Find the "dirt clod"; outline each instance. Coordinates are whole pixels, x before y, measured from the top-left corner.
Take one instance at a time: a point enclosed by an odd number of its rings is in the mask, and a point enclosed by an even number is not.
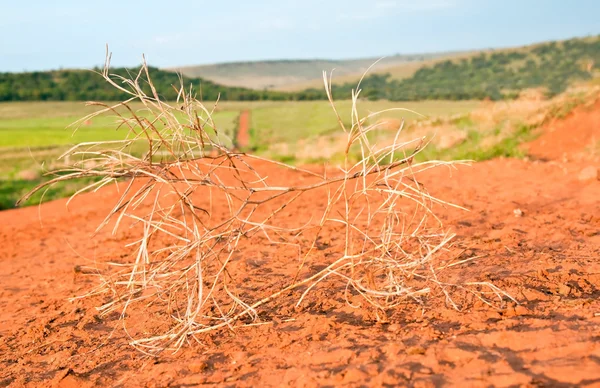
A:
[[[599,180],[600,178],[599,172],[597,167],[593,166],[587,166],[580,171],[578,175],[578,180],[582,181],[586,181]]]
[[[569,285],[565,284],[559,284],[558,288],[558,292],[560,295],[567,296],[571,293],[571,288]]]
[[[193,373],[200,373],[208,368],[208,364],[204,361],[193,361],[188,364],[188,369]]]
[[[390,324],[387,328],[388,331],[392,333],[397,333],[401,331],[402,330],[402,326],[400,324],[394,323],[395,324]]]
[[[407,349],[406,352],[409,355],[422,355],[426,353],[426,349],[422,347],[418,346],[414,346]]]
[[[522,305],[519,305],[514,308],[515,312],[516,315],[521,316],[526,315],[530,313],[528,309]]]

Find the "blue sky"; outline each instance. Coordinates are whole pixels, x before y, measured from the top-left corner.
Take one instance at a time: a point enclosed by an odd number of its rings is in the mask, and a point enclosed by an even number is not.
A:
[[[161,67],[247,60],[313,58],[353,58],[389,55],[397,53],[415,53],[510,46],[600,33],[600,0],[506,0],[502,1],[482,0],[261,0],[234,1],[226,0],[130,1],[31,0],[6,2],[0,8],[0,71],[44,70],[58,68],[89,67],[103,64],[105,44],[109,44],[115,66],[139,64],[143,52],[150,64]]]

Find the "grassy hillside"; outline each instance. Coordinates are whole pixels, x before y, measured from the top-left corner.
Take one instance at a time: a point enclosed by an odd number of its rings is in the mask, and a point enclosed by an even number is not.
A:
[[[516,54],[539,59],[539,51],[548,51],[548,45],[551,48],[555,45],[562,49],[564,42],[543,42],[525,46],[506,48],[478,50],[448,53],[447,54],[429,58],[419,61],[413,61],[394,64],[390,64],[387,57],[369,72],[370,75],[389,75],[389,79],[398,81],[412,77],[420,70],[424,68],[430,68],[438,66],[443,63],[449,61],[454,64],[460,64],[473,58],[482,56],[489,57],[507,54],[512,55]],[[287,91],[297,91],[309,89],[323,89],[323,79],[319,78],[295,84],[285,85],[274,89],[276,90]],[[334,85],[356,84],[362,75],[358,73],[342,74],[336,71],[333,80]],[[593,43],[598,41],[597,35],[597,37],[575,38],[565,42],[577,42]],[[598,47],[590,47],[590,52],[597,57]],[[519,63],[514,63],[510,66],[518,67]],[[598,60],[594,66],[598,67]],[[590,62],[583,62],[584,66]],[[493,65],[495,64],[487,62],[486,64]],[[540,69],[540,71],[545,71],[545,69]],[[573,54],[578,55],[577,51]]]
[[[216,83],[229,86],[239,86],[256,89],[298,90],[313,86],[314,81],[319,81],[323,70],[331,71],[333,68],[338,76],[350,76],[354,78],[362,73],[379,58],[365,58],[361,59],[339,60],[284,60],[241,62],[236,62],[216,64],[180,67],[168,69],[178,71],[189,77],[199,77],[210,80]],[[387,58],[379,68],[384,69],[404,64],[421,64],[432,59],[442,57],[451,57],[459,54],[449,53],[433,53],[431,54],[407,55],[395,55]]]
[[[578,82],[591,80],[598,75],[600,68],[600,36],[585,38],[579,38],[558,42],[549,42],[521,48],[483,52],[458,59],[447,59],[416,70],[412,76],[401,79],[391,71],[383,74],[372,74],[366,77],[361,85],[362,96],[371,99],[387,99],[395,101],[415,101],[427,99],[449,99],[453,100],[472,99],[488,99],[497,100],[516,97],[523,90],[533,88],[543,88],[550,97],[565,91],[567,87]],[[333,90],[338,99],[347,97],[356,86],[356,81],[339,85]]]
[[[336,116],[329,103],[322,101],[298,101],[294,102],[275,103],[270,105],[255,108],[251,110],[251,145],[256,150],[264,150],[275,144],[284,143],[291,149],[295,149],[300,141],[317,138],[321,136],[334,134],[346,136],[341,130]],[[475,101],[420,101],[400,104],[388,101],[362,101],[359,106],[358,113],[363,117],[373,112],[389,110],[384,115],[375,117],[371,120],[376,121],[380,120],[389,121],[394,127],[389,133],[394,133],[403,118],[409,124],[426,118],[445,117],[460,114],[467,114],[480,106],[481,102]],[[351,127],[351,118],[352,104],[350,100],[336,102],[336,108],[342,121],[347,128]],[[401,107],[403,110],[393,110]]]
[[[390,74],[391,78],[399,80],[413,76],[417,70],[427,66],[430,66],[445,60],[455,60],[464,58],[468,58],[481,52],[476,50],[476,52],[452,53],[433,58],[393,64],[388,62],[389,58],[385,58],[370,69],[368,74]],[[330,71],[334,68],[322,68],[319,74],[319,78],[317,78],[297,83],[286,84],[272,89],[287,92],[296,92],[311,89],[323,89],[322,70]],[[336,67],[333,76],[332,81],[334,85],[342,85],[346,83],[357,83],[364,73],[364,71],[341,74]],[[369,64],[374,64],[375,60]]]

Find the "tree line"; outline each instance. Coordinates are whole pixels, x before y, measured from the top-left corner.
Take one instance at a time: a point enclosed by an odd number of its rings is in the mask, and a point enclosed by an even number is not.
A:
[[[126,93],[115,88],[103,79],[100,68],[92,71],[86,70],[63,70],[21,73],[0,73],[0,101],[70,101],[87,100],[110,101],[122,100],[129,97]],[[204,79],[183,77],[183,82],[186,87],[192,86],[199,99],[214,100],[220,95],[223,100],[283,100],[289,98],[288,94],[282,92],[253,90],[240,87],[226,87]],[[179,75],[174,72],[165,71],[149,66],[149,75],[155,87],[165,100],[173,100],[177,98],[177,91],[174,86],[178,87],[180,83]],[[118,77],[135,78],[140,68],[124,68],[110,68],[111,78],[117,82],[121,82]],[[150,88],[145,75],[140,80],[140,84],[146,93],[151,94]]]

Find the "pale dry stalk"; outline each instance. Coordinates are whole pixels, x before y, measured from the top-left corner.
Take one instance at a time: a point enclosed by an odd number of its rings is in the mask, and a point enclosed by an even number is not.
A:
[[[145,62],[136,75],[128,78],[109,73],[110,55],[102,75],[108,83],[131,97],[119,104],[89,103],[101,107],[99,111],[81,119],[79,124],[105,113],[113,113],[129,134],[124,141],[82,143],[68,150],[62,157],[75,162],[55,178],[35,189],[40,190],[56,182],[85,177],[96,177],[97,181],[78,192],[97,190],[108,184],[120,182],[121,195],[98,230],[114,222],[113,232],[131,225],[139,235],[129,246],[132,251],[130,259],[122,263],[110,263],[109,270],[101,271],[101,283],[85,296],[104,295],[109,301],[98,308],[103,314],[118,311],[124,323],[128,313],[143,312],[153,306],[162,307],[171,321],[166,330],[150,336],[131,335],[131,344],[149,355],[168,349],[176,350],[200,334],[224,327],[234,328],[240,321],[258,321],[260,307],[276,299],[291,297],[291,290],[301,290],[297,305],[301,304],[309,292],[329,277],[341,281],[346,295],[360,295],[381,314],[409,299],[420,300],[434,289],[441,290],[451,305],[458,309],[447,289],[452,286],[466,289],[488,304],[492,295],[500,300],[507,295],[489,283],[448,284],[439,279],[438,273],[457,267],[461,261],[439,266],[437,259],[454,236],[444,230],[432,211],[435,204],[453,206],[429,195],[416,177],[432,167],[455,164],[436,161],[417,163],[413,159],[425,144],[423,139],[400,143],[377,147],[370,140],[370,134],[378,129],[378,124],[364,126],[377,112],[361,118],[358,113],[359,89],[353,92],[351,125],[347,128],[338,114],[331,96],[331,83],[324,73],[324,82],[332,106],[342,130],[347,133],[347,143],[343,145],[346,160],[339,171],[319,173],[229,149],[224,144],[212,117],[216,105],[208,108],[180,83],[176,102],[164,102],[154,87]],[[295,248],[298,253],[298,269],[295,277],[277,291],[251,299],[238,291],[240,279],[233,264],[235,257],[245,246],[264,243],[269,242]],[[306,263],[314,260],[318,238],[342,226],[343,249],[333,248],[321,270],[312,273],[305,268]],[[279,216],[289,210],[304,196],[317,191],[324,202],[318,213],[291,226]],[[281,170],[293,177],[286,182],[275,184],[262,172],[264,168]],[[140,157],[132,151],[141,141],[147,151]],[[309,176],[309,183],[296,184],[293,176]],[[135,111],[130,107],[133,101],[141,102],[143,109]],[[352,163],[351,152],[360,154],[359,163]]]

